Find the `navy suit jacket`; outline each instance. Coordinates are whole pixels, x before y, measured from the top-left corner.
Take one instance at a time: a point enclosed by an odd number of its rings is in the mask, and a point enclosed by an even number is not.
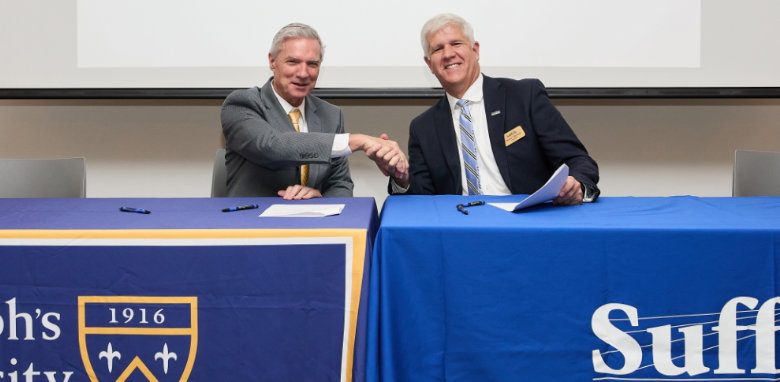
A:
[[[597,165],[560,113],[549,100],[546,89],[538,79],[516,80],[483,76],[483,92],[485,109],[492,150],[501,175],[512,194],[531,194],[544,184],[561,164],[566,163],[570,169],[570,175],[588,188],[590,194],[598,196],[597,182],[599,178]],[[409,194],[462,194],[461,167],[452,116],[446,94],[434,105],[411,122],[409,142],[410,182]],[[504,134],[520,125],[526,136],[506,146]]]

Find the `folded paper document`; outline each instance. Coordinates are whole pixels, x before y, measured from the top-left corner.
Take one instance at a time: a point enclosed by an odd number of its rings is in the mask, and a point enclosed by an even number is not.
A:
[[[273,204],[266,209],[259,217],[321,217],[339,215],[346,204]]]
[[[512,212],[515,212],[524,208],[543,203],[555,199],[565,183],[569,173],[569,169],[566,164],[562,164],[545,184],[541,188],[518,203],[487,203],[493,206]]]

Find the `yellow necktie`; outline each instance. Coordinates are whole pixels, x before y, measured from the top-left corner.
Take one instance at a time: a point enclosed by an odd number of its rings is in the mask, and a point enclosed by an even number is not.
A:
[[[299,120],[301,116],[301,113],[299,109],[293,109],[288,115],[296,131],[300,132]],[[301,166],[301,185],[306,186],[308,180],[309,164],[305,164]]]

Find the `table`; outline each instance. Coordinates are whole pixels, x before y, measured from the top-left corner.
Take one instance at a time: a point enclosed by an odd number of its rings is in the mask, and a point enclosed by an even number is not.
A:
[[[133,381],[364,381],[367,286],[369,258],[378,224],[377,210],[373,198],[335,198],[292,202],[274,198],[196,198],[188,199],[0,199],[0,381]],[[257,216],[273,203],[345,203],[341,215],[318,218],[261,218]],[[221,208],[256,203],[260,208],[224,213]],[[119,212],[120,205],[148,209],[150,214]]]
[[[645,381],[695,381],[777,380],[780,376],[779,327],[780,281],[780,197],[737,198],[702,198],[687,196],[658,198],[604,197],[595,203],[561,208],[546,204],[513,214],[488,205],[468,208],[468,216],[455,209],[457,204],[481,199],[490,202],[517,202],[522,197],[400,196],[385,200],[373,256],[369,307],[368,381],[593,381],[616,380]]]

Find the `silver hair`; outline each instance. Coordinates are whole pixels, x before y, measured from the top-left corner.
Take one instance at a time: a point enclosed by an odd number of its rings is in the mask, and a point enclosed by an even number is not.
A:
[[[431,34],[436,32],[442,29],[448,25],[452,25],[460,27],[464,35],[469,41],[470,45],[473,46],[475,42],[473,27],[464,19],[454,14],[448,13],[444,13],[433,17],[424,24],[421,31],[421,42],[425,57],[429,59],[429,51],[430,47],[427,38]]]
[[[301,23],[290,23],[279,30],[273,38],[272,45],[269,53],[274,60],[282,49],[282,45],[287,39],[306,38],[315,39],[318,43],[320,47],[320,61],[322,61],[324,54],[324,47],[320,38],[316,30],[308,25]]]

